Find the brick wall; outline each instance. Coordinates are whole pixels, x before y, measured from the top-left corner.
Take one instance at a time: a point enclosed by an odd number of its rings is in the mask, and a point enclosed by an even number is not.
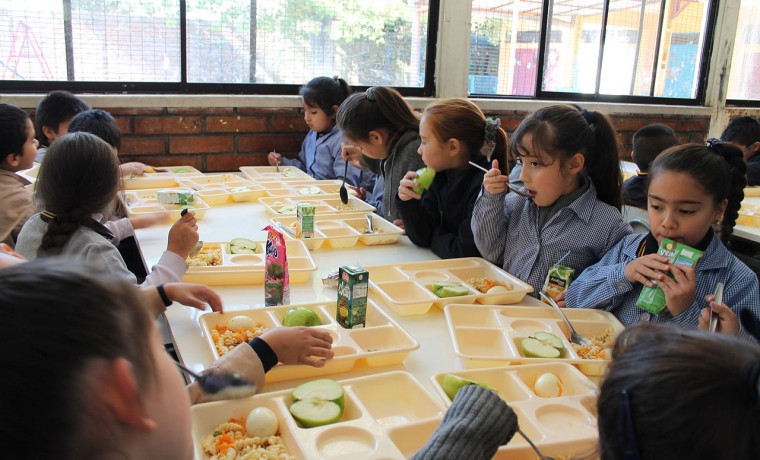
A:
[[[139,161],[156,166],[189,165],[206,172],[233,171],[242,166],[267,165],[267,152],[275,150],[289,156],[296,155],[308,129],[299,109],[233,108],[111,108],[107,109],[116,119],[122,131],[122,148],[119,153],[122,161]],[[710,116],[620,114],[612,114],[622,148],[622,158],[628,158],[631,148],[631,139],[634,132],[641,127],[651,123],[663,123],[674,129],[682,142],[703,142],[707,134]],[[504,128],[510,131],[515,129],[527,112],[521,111],[488,111],[487,115],[500,117]]]

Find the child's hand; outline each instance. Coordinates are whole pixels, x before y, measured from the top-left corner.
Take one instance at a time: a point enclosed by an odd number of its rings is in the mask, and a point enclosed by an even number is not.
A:
[[[120,165],[120,170],[121,176],[142,176],[144,173],[145,164],[138,162],[128,162]]]
[[[632,283],[640,283],[648,287],[653,287],[665,277],[665,273],[670,270],[669,261],[667,257],[657,254],[650,254],[638,258],[628,263],[624,269],[626,279]]]
[[[696,277],[695,270],[691,267],[680,265],[674,265],[670,270],[674,277],[672,278],[666,276],[658,282],[665,295],[667,307],[673,317],[680,315],[694,303],[696,294]]]
[[[274,166],[281,165],[283,164],[282,159],[282,155],[275,152],[269,152],[268,157],[268,162],[270,166]]]
[[[509,181],[509,177],[502,174],[499,168],[498,160],[492,160],[492,168],[484,175],[483,186],[486,191],[491,194],[497,194],[506,192],[508,190],[507,185]]]
[[[403,230],[405,229],[403,220],[401,219],[394,219],[392,223]]]
[[[170,300],[178,302],[184,305],[196,308],[202,311],[206,309],[206,306],[210,306],[212,311],[217,312],[223,312],[223,307],[221,299],[217,293],[205,285],[192,283],[168,283],[164,285],[164,291],[166,295]]]
[[[194,212],[189,211],[183,216],[179,218],[172,226],[169,232],[167,250],[173,252],[185,260],[194,248],[199,239],[198,228]]]
[[[420,200],[422,197],[421,195],[413,191],[412,188],[420,185],[413,180],[419,176],[415,171],[408,171],[402,179],[399,184],[398,193],[399,198],[403,201],[408,201],[412,199]]]
[[[732,310],[725,304],[719,304],[715,303],[715,295],[709,294],[704,299],[709,303],[709,307],[701,309],[698,326],[698,330],[708,331],[712,311],[718,315],[718,321],[716,331],[731,335],[737,335],[739,331],[739,320]]]
[[[323,329],[308,327],[278,327],[269,330],[260,336],[272,349],[277,356],[279,361],[286,364],[305,364],[315,367],[323,367],[327,359],[331,359],[334,354],[331,349],[333,340],[329,333]]]
[[[362,187],[357,187],[346,183],[346,187],[351,190],[355,192],[357,198],[363,201],[366,201],[366,190]]]
[[[136,215],[129,218],[130,223],[134,229],[138,229],[147,228],[154,225],[167,222],[169,216],[165,213],[150,213],[146,214]]]
[[[556,297],[553,297],[553,299],[557,305],[561,308],[565,308],[566,306],[565,297],[566,299],[566,291],[564,291],[559,293]]]

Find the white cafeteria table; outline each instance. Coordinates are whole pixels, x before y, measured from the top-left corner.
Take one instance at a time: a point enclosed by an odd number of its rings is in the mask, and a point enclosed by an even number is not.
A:
[[[464,369],[464,363],[455,355],[443,311],[433,306],[427,314],[414,316],[399,316],[390,309],[383,309],[420,344],[419,349],[411,352],[403,364],[380,367],[363,367],[359,365],[349,372],[329,376],[338,380],[393,370],[402,370],[410,373],[432,394],[434,388],[430,377],[441,372]],[[336,300],[337,292],[335,288],[323,286],[321,277],[343,265],[359,263],[364,266],[439,259],[430,250],[417,247],[405,235],[395,245],[365,246],[360,243],[349,249],[321,249],[310,252],[317,266],[310,280],[301,284],[291,284],[290,305],[325,300]],[[212,207],[199,222],[200,239],[206,242],[222,242],[238,237],[265,239],[265,232],[260,231],[269,223],[263,205],[253,202]],[[184,364],[196,371],[202,370],[213,361],[213,355],[199,325],[199,317],[205,312],[175,304],[167,310],[166,316],[176,351]],[[262,285],[213,286],[222,297],[226,311],[263,306],[264,294]],[[165,249],[170,224],[135,231],[147,267],[152,267]],[[302,379],[267,384],[263,391],[274,391],[289,388],[309,379]],[[520,305],[544,305],[535,298],[527,296]],[[370,298],[378,298],[371,293]]]

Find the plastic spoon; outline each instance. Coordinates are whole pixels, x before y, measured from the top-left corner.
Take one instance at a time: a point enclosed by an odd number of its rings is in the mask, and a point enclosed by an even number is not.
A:
[[[209,373],[202,375],[197,374],[178,362],[174,361],[175,365],[183,372],[195,379],[204,393],[213,396],[214,399],[238,399],[250,396],[256,393],[256,386],[238,374],[218,373]]]
[[[570,338],[571,342],[581,346],[587,346],[591,344],[591,341],[586,337],[577,333],[572,325],[564,313],[556,303],[552,297],[545,291],[540,291],[539,295],[555,309],[559,314],[564,321],[569,330],[571,334]]]
[[[529,193],[525,192],[514,187],[507,183],[507,185],[508,189],[512,191],[521,196],[530,198],[531,196]],[[488,172],[489,170],[469,160],[469,164],[485,172]]]
[[[345,184],[347,173],[348,163],[347,161],[343,164],[345,164],[344,171],[344,175],[342,184],[339,190],[339,193],[341,201],[344,205],[348,205],[348,192],[346,187]]]
[[[517,429],[518,433],[525,439],[534,451],[539,457],[540,460],[556,460],[552,457],[544,456],[538,448],[533,442],[524,432],[521,431],[523,430]]]

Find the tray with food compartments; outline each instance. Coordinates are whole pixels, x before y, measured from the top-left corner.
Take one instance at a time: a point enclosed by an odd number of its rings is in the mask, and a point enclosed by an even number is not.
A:
[[[534,291],[531,286],[482,258],[460,258],[458,259],[436,260],[364,267],[369,271],[370,288],[377,293],[386,305],[399,315],[415,315],[427,313],[434,304],[440,308],[451,303],[511,304],[520,302],[526,294]]]
[[[305,172],[293,166],[281,166],[277,167],[273,166],[244,166],[239,168],[244,175],[251,180],[258,183],[273,182],[306,181],[313,181],[314,179]]]
[[[314,206],[316,216],[320,216],[353,213],[361,212],[366,213],[374,212],[376,208],[353,196],[349,196],[347,205],[342,203],[339,196],[327,196],[323,197],[304,198],[294,197],[265,197],[258,200],[265,208],[268,214],[273,216],[290,215],[296,215],[296,207],[299,202],[309,203]]]
[[[372,367],[379,367],[402,363],[410,352],[419,348],[419,343],[370,300],[367,304],[365,328],[345,329],[336,322],[336,300],[243,310],[204,314],[200,318],[201,328],[215,359],[235,346],[249,341],[270,329],[285,325],[287,316],[290,325],[308,325],[328,331],[333,339],[332,350],[335,356],[319,368],[305,365],[278,364],[266,374],[266,382],[274,382],[347,372],[360,364]],[[240,316],[248,318],[250,327],[238,327],[241,323],[245,326],[245,319]]]
[[[536,444],[543,454],[557,458],[585,458],[594,453],[598,442],[598,432],[596,414],[597,386],[574,367],[566,363],[548,363],[455,371],[436,374],[432,378],[435,389],[447,406],[451,406],[451,398],[462,385],[477,383],[492,388],[516,413],[520,429]],[[531,460],[536,458],[535,452],[518,432],[509,443],[499,448],[493,459],[514,460]]]
[[[123,186],[124,190],[167,188],[177,188],[179,178],[199,176],[204,175],[201,171],[191,166],[178,166],[158,167],[146,166],[143,175],[133,175],[122,177]]]
[[[587,347],[580,347],[571,343],[569,339],[570,333],[563,321],[551,307],[521,306],[481,306],[453,304],[446,306],[444,310],[456,355],[463,359],[466,367],[487,367],[512,363],[564,362],[574,365],[587,376],[601,376],[610,362],[610,354],[616,335],[625,328],[612,313],[591,309],[563,309],[576,331],[592,340],[593,344]]]
[[[217,443],[228,445],[223,438],[215,439],[232,429],[228,423],[231,419],[244,425],[249,413],[256,408],[263,407],[270,409],[277,418],[277,437],[264,441],[274,445],[268,449],[281,459],[388,459],[401,460],[410,457],[421,448],[442,420],[445,407],[439,398],[425,390],[411,374],[399,370],[339,381],[343,391],[343,409],[339,420],[335,423],[309,428],[302,427],[289,412],[293,403],[290,390],[259,394],[245,399],[200,404],[191,408],[193,438],[196,460],[208,460],[212,456],[204,451],[204,444],[215,450]]]
[[[235,174],[215,174],[210,175],[191,177],[178,179],[179,186],[183,188],[189,188],[197,191],[197,195],[208,204],[212,206],[254,201],[267,194],[263,187],[253,182]]]
[[[189,267],[183,278],[183,282],[191,282],[205,284],[210,286],[256,284],[263,284],[265,275],[265,260],[266,240],[252,240],[245,238],[235,238],[230,241],[222,242],[204,242],[203,246],[199,252],[187,260]],[[295,240],[286,241],[289,278],[291,283],[302,283],[308,281],[316,269],[316,265],[308,250],[302,242]]]
[[[401,229],[379,216],[371,213],[349,213],[337,215],[321,216],[315,213],[314,228],[314,237],[308,238],[296,238],[295,233],[297,216],[279,216],[269,219],[274,223],[275,227],[285,235],[286,239],[296,239],[303,242],[311,250],[316,250],[322,248],[342,248],[351,247],[360,242],[366,246],[395,244],[403,233]],[[369,232],[369,223],[367,215],[371,215],[373,232]]]
[[[342,180],[313,180],[309,181],[295,181],[285,182],[281,181],[263,182],[259,182],[265,189],[268,196],[281,198],[286,197],[294,197],[298,198],[303,197],[309,198],[322,197],[335,197],[340,198],[339,191],[342,184]],[[355,196],[355,192],[347,187],[348,195]]]
[[[197,196],[192,205],[167,204],[158,202],[158,192],[160,189],[141,189],[137,190],[129,190],[122,192],[129,216],[135,216],[157,214],[166,214],[166,221],[174,221],[180,218],[182,209],[188,209],[194,211],[196,220],[202,220],[206,212],[210,207],[204,200]]]

